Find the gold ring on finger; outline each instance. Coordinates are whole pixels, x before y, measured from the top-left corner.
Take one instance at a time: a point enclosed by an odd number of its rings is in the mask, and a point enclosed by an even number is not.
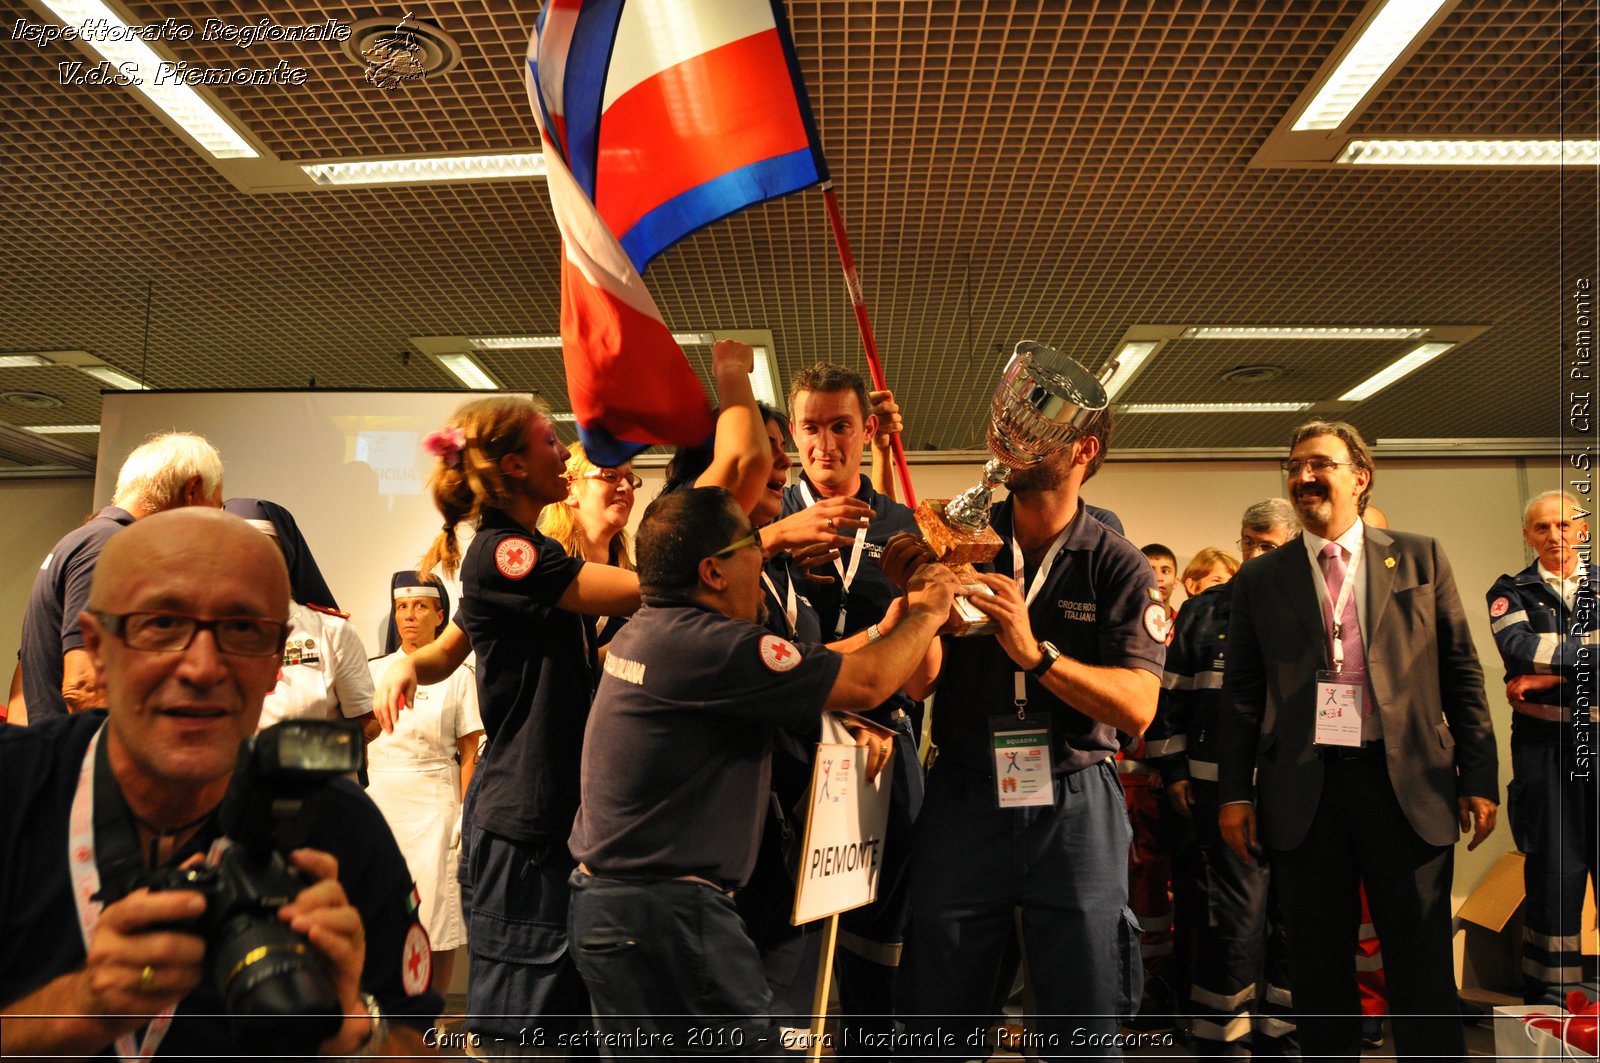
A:
[[[139,991],[146,993],[154,992],[155,982],[155,973],[152,965],[146,964],[141,970],[139,978]]]

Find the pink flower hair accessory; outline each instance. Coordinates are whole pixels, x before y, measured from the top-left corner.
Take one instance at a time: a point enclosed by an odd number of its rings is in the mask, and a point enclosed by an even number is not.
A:
[[[458,426],[450,425],[432,433],[424,439],[423,444],[428,451],[440,459],[447,468],[458,470],[462,467],[462,452],[466,442],[464,431]]]

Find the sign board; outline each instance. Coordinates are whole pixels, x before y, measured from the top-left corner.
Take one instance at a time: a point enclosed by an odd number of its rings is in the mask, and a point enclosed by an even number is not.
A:
[[[823,715],[823,732],[814,763],[801,863],[797,871],[797,888],[793,924],[799,925],[871,903],[875,899],[881,866],[892,776],[892,760],[870,784],[863,779],[863,747],[857,745],[833,713]]]

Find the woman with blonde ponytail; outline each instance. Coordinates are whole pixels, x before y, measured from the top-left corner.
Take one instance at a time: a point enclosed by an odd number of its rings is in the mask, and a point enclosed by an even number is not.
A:
[[[548,413],[527,398],[499,396],[466,403],[425,444],[437,459],[430,485],[443,522],[439,534],[418,567],[425,573],[436,567],[462,581],[462,600],[455,618],[436,642],[392,662],[379,685],[373,709],[386,730],[414,696],[417,683],[441,683],[475,650],[479,705],[488,743],[469,788],[463,813],[460,885],[469,928],[468,1030],[486,1044],[519,1044],[528,1030],[558,1031],[556,1016],[587,1016],[589,999],[566,950],[567,877],[575,869],[566,845],[579,799],[579,772],[594,660],[583,636],[583,615],[630,615],[640,603],[637,577],[630,571],[573,557],[537,529],[542,510],[566,500],[568,451],[557,438]],[[476,531],[463,552],[456,533],[463,523]]]

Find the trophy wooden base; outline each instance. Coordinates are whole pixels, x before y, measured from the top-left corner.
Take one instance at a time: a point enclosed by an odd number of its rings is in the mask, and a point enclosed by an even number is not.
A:
[[[924,538],[940,562],[953,567],[962,564],[975,564],[990,561],[997,555],[1002,541],[989,526],[976,533],[953,527],[944,520],[944,508],[949,499],[924,499],[917,507],[914,518]]]
[[[946,633],[961,637],[990,634],[997,630],[994,622],[974,607],[968,599],[973,596],[993,593],[975,579],[974,564],[991,561],[998,553],[1002,541],[990,527],[974,533],[953,527],[942,518],[947,499],[928,499],[921,502],[915,512],[915,519],[924,538],[941,563],[947,564],[969,590],[966,596],[956,598],[951,612],[956,627]]]

